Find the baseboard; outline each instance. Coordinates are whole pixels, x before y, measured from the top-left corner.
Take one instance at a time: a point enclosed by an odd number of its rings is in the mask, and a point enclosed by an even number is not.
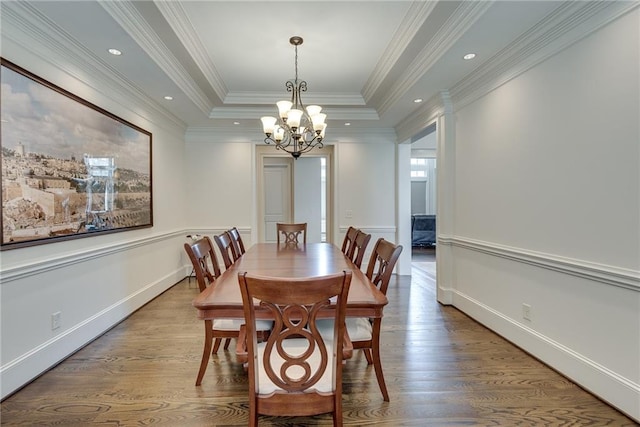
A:
[[[495,332],[582,387],[635,420],[640,422],[640,385],[612,371],[590,359],[537,332],[470,297],[453,289],[443,290],[447,300],[450,296],[453,305],[480,323]]]
[[[1,395],[0,399],[4,399],[103,334],[133,313],[138,309],[185,277],[184,268],[178,269],[155,282],[149,284],[98,313],[49,340],[34,348],[30,351],[0,367],[0,375]]]

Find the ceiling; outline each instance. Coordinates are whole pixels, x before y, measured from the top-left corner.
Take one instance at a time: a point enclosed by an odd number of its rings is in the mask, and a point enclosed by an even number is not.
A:
[[[294,35],[304,37],[304,43],[298,49],[299,78],[308,82],[308,90],[303,96],[304,104],[320,104],[327,114],[327,135],[346,126],[393,129],[421,106],[413,100],[420,98],[426,103],[491,61],[494,57],[563,4],[555,1],[288,1],[146,1],[46,1],[26,3],[30,10],[95,63],[137,88],[144,96],[188,127],[241,127],[261,130],[259,116],[276,114],[275,101],[288,98],[284,83],[294,77],[294,49],[288,39]],[[108,53],[109,48],[119,49],[123,55],[115,56]],[[475,59],[463,60],[466,53],[476,53]]]

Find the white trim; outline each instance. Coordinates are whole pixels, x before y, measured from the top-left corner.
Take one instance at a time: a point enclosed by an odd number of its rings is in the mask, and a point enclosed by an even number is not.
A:
[[[247,119],[254,120],[258,128],[262,131],[262,127],[258,118],[265,115],[273,115],[277,113],[275,102],[267,104],[263,107],[239,107],[235,106],[231,107],[223,106],[219,107],[215,107],[209,112],[208,117],[212,119]],[[333,120],[367,120],[371,121],[380,119],[376,110],[372,108],[356,107],[327,107],[322,110]],[[318,104],[325,104],[336,105],[333,102],[318,102]]]
[[[264,136],[258,120],[255,120],[255,125],[251,127],[215,126],[192,126],[188,128],[185,134],[185,141],[188,143],[202,142],[207,143],[218,143],[241,142],[263,144]],[[323,142],[324,146],[333,145],[340,142],[372,144],[373,143],[396,143],[396,135],[393,128],[350,128],[345,126],[338,128],[332,128]]]
[[[192,78],[189,73],[155,32],[149,24],[139,12],[131,1],[124,0],[120,1],[100,1],[99,3],[105,10],[138,44],[197,107],[206,116],[214,106],[212,102]]]
[[[461,3],[460,5],[436,34],[424,47],[407,68],[395,81],[384,100],[379,104],[378,113],[383,116],[392,106],[396,104],[403,95],[410,91],[420,78],[432,68],[437,62],[473,25],[492,5],[493,1],[470,1]]]
[[[499,87],[530,69],[626,13],[640,6],[638,2],[617,1],[581,2],[566,2],[550,15],[494,56],[486,61],[472,73],[453,86],[450,91],[456,110],[460,109]]]
[[[202,72],[207,81],[211,86],[221,100],[227,96],[228,92],[223,80],[208,54],[202,40],[193,26],[181,2],[167,1],[157,1],[153,3],[164,17]]]
[[[1,399],[3,399],[15,391],[95,339],[133,313],[139,308],[184,278],[187,274],[184,268],[178,268],[155,282],[149,284],[67,330],[18,357],[1,366],[0,371]]]
[[[173,238],[180,235],[185,235],[189,232],[181,231],[175,231],[158,235],[125,241],[113,245],[109,245],[90,250],[85,250],[78,252],[34,262],[27,262],[23,264],[3,269],[1,272],[0,284],[4,285],[12,281],[70,266],[76,264],[122,252]]]
[[[278,111],[275,105],[278,100],[283,98],[283,91],[277,92],[258,92],[239,91],[235,92],[229,92],[224,98],[224,104],[254,105],[266,105],[270,106],[271,114]],[[364,99],[360,93],[339,93],[335,92],[325,93],[316,93],[305,95],[305,100],[307,105],[313,104],[339,106],[366,106]],[[328,111],[325,108],[324,112]]]
[[[600,398],[617,408],[636,420],[640,419],[640,414],[638,404],[640,400],[640,385],[579,353],[544,335],[512,319],[471,297],[456,290],[448,290],[452,295],[453,305],[490,329],[521,348],[589,391],[593,392]],[[615,401],[608,399],[602,396],[615,396]]]
[[[439,235],[437,244],[449,245],[515,261],[558,272],[591,280],[602,283],[640,292],[640,271],[559,256],[554,254],[539,252],[456,236],[445,236]]]
[[[355,225],[350,225],[370,234],[374,233],[377,234],[392,234],[396,233],[397,228],[394,226],[362,226],[362,227]],[[347,232],[349,226],[340,226],[339,230],[343,234]]]
[[[380,60],[377,64],[363,88],[364,99],[370,101],[381,86],[403,53],[431,14],[438,2],[434,2],[414,1],[410,6],[402,22],[382,55]]]
[[[11,41],[18,48],[44,61],[103,96],[107,97],[142,119],[162,127],[174,135],[182,137],[187,127],[181,119],[169,112],[119,73],[63,31],[31,5],[25,2],[2,2],[2,23],[5,27],[2,32],[3,44],[3,58],[11,60],[7,55],[7,46]],[[66,85],[45,76],[39,76],[77,95],[79,93]],[[127,106],[138,104],[142,107],[133,111]],[[134,124],[140,120],[127,119]],[[91,103],[97,104],[97,102],[87,99]],[[92,76],[89,81],[86,76]]]

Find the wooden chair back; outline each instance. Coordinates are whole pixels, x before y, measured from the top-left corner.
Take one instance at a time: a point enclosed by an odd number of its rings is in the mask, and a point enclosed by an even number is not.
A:
[[[213,237],[221,253],[222,258],[225,265],[225,268],[229,268],[235,261],[238,257],[230,235],[227,231],[221,234]]]
[[[302,243],[305,244],[307,243],[307,223],[286,224],[282,223],[277,223],[277,243],[280,244],[281,242],[281,234],[284,238],[283,243],[295,245],[301,243],[298,239],[301,234],[303,239]]]
[[[352,249],[350,258],[355,265],[359,268],[361,267],[364,255],[369,242],[371,239],[371,234],[366,233],[358,229],[356,237],[352,245]]]
[[[333,349],[342,349],[345,338],[345,315],[348,292],[351,281],[351,271],[321,277],[301,278],[273,278],[254,276],[247,273],[238,273],[246,322],[250,404],[249,426],[257,426],[259,414],[277,416],[307,416],[331,412],[333,416],[334,426],[342,426],[342,363],[343,353]],[[255,328],[256,310],[254,299],[260,302],[260,308],[269,310],[275,320],[273,329],[266,342],[259,344]],[[331,298],[335,298],[335,308],[332,312],[335,324],[331,337],[322,338],[316,325],[317,314],[331,306]]]
[[[397,261],[403,249],[401,245],[396,245],[380,237],[376,243],[371,255],[366,274],[369,279],[386,295],[387,290],[391,275]]]
[[[198,285],[201,292],[218,277],[220,276],[221,272],[213,246],[209,236],[205,236],[192,243],[185,243],[184,248],[191,261]]]
[[[342,246],[342,251],[347,257],[351,259],[354,247],[353,247],[356,237],[358,233],[358,229],[354,228],[355,227],[350,226],[347,231],[344,238]]]
[[[232,227],[228,232],[231,238],[236,250],[236,255],[239,257],[243,255],[246,252],[241,235],[236,227]]]

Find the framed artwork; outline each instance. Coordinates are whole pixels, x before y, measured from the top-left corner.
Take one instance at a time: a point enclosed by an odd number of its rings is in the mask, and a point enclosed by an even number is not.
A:
[[[92,104],[0,57],[1,66],[0,135],[2,188],[1,222],[2,230],[0,249],[4,250],[153,226],[152,179],[152,165],[151,160],[152,134]]]

